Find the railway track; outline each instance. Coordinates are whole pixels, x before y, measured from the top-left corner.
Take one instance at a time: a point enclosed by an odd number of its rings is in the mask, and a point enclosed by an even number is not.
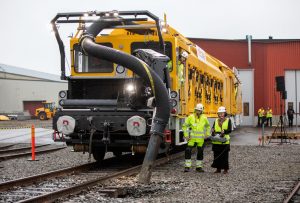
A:
[[[10,159],[22,157],[26,156],[30,156],[31,154],[31,152],[16,153],[12,153],[13,152],[21,151],[26,150],[32,149],[30,148],[25,147],[23,148],[12,149],[5,151],[8,153],[10,153],[11,154],[1,155],[0,157],[0,161],[2,161]],[[58,147],[51,148],[47,149],[43,149],[37,150],[36,149],[35,154],[41,154],[55,151],[66,148],[65,146],[60,146]],[[48,146],[49,145],[40,145],[42,146],[38,146],[37,148]],[[0,154],[5,154],[4,150],[2,150],[2,153],[0,150]]]
[[[138,173],[141,167],[142,159],[137,159],[131,156],[126,155],[118,159],[116,158],[108,159],[103,162],[103,166],[99,167],[96,163],[90,163],[79,166],[51,172],[34,176],[6,182],[0,184],[0,201],[9,202],[40,202],[53,201],[72,194],[77,194],[85,190],[89,187],[96,185],[105,181],[120,177],[133,175]],[[156,165],[161,165],[171,160],[179,158],[183,156],[183,152],[161,158],[156,161]],[[114,190],[106,189],[102,193],[111,192]]]
[[[8,144],[0,146],[0,150],[3,150],[11,147],[15,145],[16,144]]]
[[[4,154],[17,152],[22,151],[31,150],[31,146],[27,146],[29,147],[21,147],[10,149],[0,149],[0,154]],[[40,145],[34,146],[37,148],[48,146],[51,144],[43,144],[45,145]]]
[[[300,181],[298,181],[298,182],[295,186],[292,191],[286,198],[284,201],[284,203],[293,203],[300,202]]]

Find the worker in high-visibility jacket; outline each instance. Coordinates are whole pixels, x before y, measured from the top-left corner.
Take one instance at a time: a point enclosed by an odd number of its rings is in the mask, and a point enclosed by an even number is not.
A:
[[[263,123],[263,119],[265,112],[263,108],[260,108],[258,111],[258,122],[257,127],[261,127]]]
[[[231,120],[227,117],[226,108],[222,106],[218,108],[218,117],[215,121],[212,127],[212,134],[211,138],[212,144],[212,149],[214,153],[214,158],[213,162],[211,166],[216,169],[215,173],[221,173],[221,170],[224,169],[224,174],[227,174],[229,169],[229,162],[230,140],[230,135],[232,127]]]
[[[172,71],[173,67],[173,65],[172,60],[169,60],[168,64],[167,62],[167,67],[170,73]]]
[[[266,113],[267,126],[273,127],[272,126],[272,109],[268,107]]]
[[[177,84],[179,84],[178,88],[180,89],[181,85],[182,87],[185,81],[185,70],[186,62],[188,55],[189,54],[185,51],[182,51],[179,57],[177,68],[179,83]]]
[[[184,124],[183,125],[182,129],[184,133],[184,136],[188,143],[185,152],[185,168],[184,172],[189,172],[192,165],[191,155],[192,149],[195,145],[197,148],[196,171],[200,172],[204,172],[203,167],[203,146],[205,137],[210,135],[210,127],[209,122],[207,118],[203,113],[204,108],[202,104],[200,103],[198,104],[197,104],[195,108],[195,112],[187,117]]]

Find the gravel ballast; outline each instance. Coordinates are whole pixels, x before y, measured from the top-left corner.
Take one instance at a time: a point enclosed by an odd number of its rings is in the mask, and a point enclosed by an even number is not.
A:
[[[291,190],[300,177],[300,149],[299,145],[278,145],[265,147],[253,146],[232,146],[230,153],[230,169],[229,174],[214,174],[214,169],[209,166],[212,162],[213,155],[210,148],[206,148],[205,153],[204,165],[205,173],[198,173],[193,170],[187,174],[183,172],[184,159],[171,162],[155,169],[153,173],[150,185],[143,185],[137,184],[137,177],[125,177],[112,181],[106,183],[107,186],[119,186],[128,188],[128,195],[124,198],[111,199],[99,196],[98,192],[103,186],[97,188],[96,186],[83,196],[77,196],[65,201],[76,202],[95,202],[99,201],[106,202],[282,202],[283,200]]]
[[[39,161],[27,161],[32,158],[30,156],[14,159],[4,161],[0,163],[2,167],[0,170],[0,182],[2,182],[19,178],[35,175],[51,171],[79,165],[83,164],[88,163],[88,153],[83,154],[82,152],[73,152],[71,147],[65,147],[67,148],[56,151],[44,154],[37,154],[35,158]],[[107,153],[106,158],[114,156],[111,153]],[[56,146],[48,146],[51,147],[58,147]],[[93,157],[91,161],[94,161]]]

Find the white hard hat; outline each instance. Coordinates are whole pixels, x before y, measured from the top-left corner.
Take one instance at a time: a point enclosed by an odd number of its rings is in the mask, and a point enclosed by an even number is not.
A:
[[[204,108],[203,105],[204,104],[198,103],[195,108],[195,110],[203,111]]]
[[[187,58],[188,57],[188,53],[185,51],[184,50],[181,54],[182,57]]]
[[[218,108],[218,113],[225,113],[226,112],[226,108],[223,106],[222,106]]]

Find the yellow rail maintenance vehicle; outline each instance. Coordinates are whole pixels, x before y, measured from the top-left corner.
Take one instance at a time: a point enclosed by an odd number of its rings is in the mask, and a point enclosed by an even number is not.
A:
[[[59,108],[53,120],[53,126],[56,133],[64,134],[67,143],[73,145],[75,151],[89,150],[97,161],[101,161],[107,151],[112,151],[115,155],[119,155],[123,152],[145,153],[153,126],[164,122],[158,119],[153,118],[158,111],[167,111],[167,122],[161,131],[162,142],[159,151],[163,152],[186,144],[181,128],[185,118],[194,111],[195,105],[200,102],[204,104],[206,115],[210,118],[216,117],[218,106],[225,106],[234,123],[238,123],[241,106],[241,91],[237,71],[233,70],[217,59],[207,53],[167,24],[166,19],[162,20],[148,11],[116,11],[104,12],[92,11],[94,12],[60,13],[51,21],[61,53],[61,78],[68,80],[68,90],[59,91]],[[65,75],[65,59],[64,46],[57,29],[57,24],[78,23],[77,32],[70,40],[71,64],[71,72],[69,77]],[[160,105],[164,91],[169,102],[167,106]],[[144,72],[140,74],[133,67],[137,66],[143,64],[142,68]]]
[[[55,103],[53,102],[42,102],[43,106],[44,107],[38,108],[35,110],[35,115],[38,119],[43,120],[47,120],[53,118],[54,115],[56,110],[55,105]]]

